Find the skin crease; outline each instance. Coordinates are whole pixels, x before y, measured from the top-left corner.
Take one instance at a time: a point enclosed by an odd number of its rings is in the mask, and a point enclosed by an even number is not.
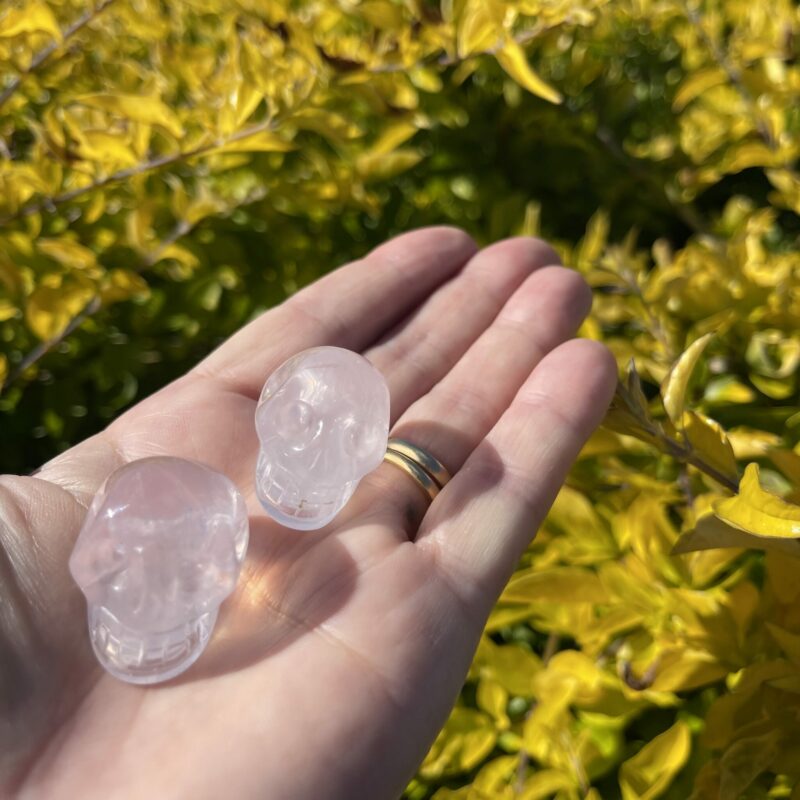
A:
[[[458,229],[439,227],[410,232],[318,281],[241,330],[188,374],[130,410],[106,430],[51,461],[32,477],[0,477],[0,796],[14,798],[269,798],[273,800],[395,800],[418,766],[457,696],[488,613],[551,503],[586,438],[602,419],[617,380],[614,359],[600,343],[571,339],[590,306],[590,290],[576,273],[560,266],[553,250],[541,240],[518,237],[480,250]],[[200,461],[228,475],[245,495],[250,513],[250,546],[238,588],[223,606],[211,645],[190,670],[166,684],[143,688],[124,684],[101,671],[89,647],[83,598],[67,572],[67,559],[92,496],[109,473],[129,460],[168,454]],[[253,471],[258,447],[252,418],[261,385],[275,367],[301,349],[326,343],[361,351],[384,373],[391,391],[393,432],[432,451],[455,475],[431,506],[409,477],[386,462],[365,479],[339,517],[322,531],[303,533],[282,528],[266,518],[254,496]]]

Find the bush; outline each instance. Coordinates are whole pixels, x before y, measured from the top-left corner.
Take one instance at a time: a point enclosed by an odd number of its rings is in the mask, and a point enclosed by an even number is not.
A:
[[[618,356],[624,375],[606,425],[589,441],[541,531],[492,614],[460,700],[406,794],[415,800],[506,798],[797,798],[800,775],[800,464],[796,370],[800,359],[800,177],[796,168],[800,143],[800,8],[788,0],[618,0],[441,0],[354,0],[348,3],[239,0],[94,0],[14,0],[0,14],[0,56],[6,77],[0,93],[0,362],[3,470],[24,472],[101,427],[127,405],[179,374],[242,323],[331,267],[400,231],[422,224],[452,222],[484,242],[512,234],[545,235],[595,288],[595,308],[581,333],[605,341]]]

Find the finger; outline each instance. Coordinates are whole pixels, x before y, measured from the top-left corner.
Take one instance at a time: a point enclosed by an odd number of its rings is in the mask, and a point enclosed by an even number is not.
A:
[[[591,307],[591,291],[578,272],[552,265],[531,274],[504,307],[494,322],[473,345],[448,375],[427,394],[412,405],[394,427],[392,434],[421,447],[443,463],[451,474],[455,474],[473,450],[489,432],[513,399],[515,394],[545,353],[573,335]],[[391,523],[404,525],[411,539],[431,502],[410,478],[400,475],[392,464],[381,465],[370,479],[372,494],[360,500],[392,516]]]
[[[369,346],[388,329],[408,314],[438,286],[459,270],[477,249],[473,240],[461,230],[447,226],[422,229],[397,237],[368,254],[365,258],[340,268],[302,290],[278,307],[264,314],[234,335],[195,368],[195,373],[220,379],[232,390],[256,398],[268,374],[289,356],[306,348],[321,345],[336,345],[359,351]]]
[[[364,354],[384,375],[390,388],[392,421],[396,420],[412,403],[443,378],[475,340],[494,320],[508,299],[531,273],[547,264],[560,264],[556,252],[541,239],[519,237],[496,243],[475,254],[462,271],[437,290],[434,295],[380,342]]]
[[[336,344],[361,351],[420,303],[435,288],[461,269],[477,248],[469,236],[456,228],[437,227],[417,230],[391,240],[360,260],[334,271],[243,328],[188,374],[136,405],[104,431],[61,454],[42,468],[40,476],[66,488],[85,503],[110,472],[130,460],[158,454],[175,455],[202,461],[236,479],[249,472],[258,444],[252,432],[252,400],[257,398],[268,375],[287,358],[305,348],[323,344]],[[198,378],[213,378],[213,387],[198,389]]]
[[[509,408],[439,495],[424,520],[417,538],[418,546],[428,549],[438,564],[440,577],[478,614],[487,613],[551,505],[581,447],[604,416],[616,386],[617,370],[612,354],[602,345],[591,340],[571,340],[547,354],[518,392]]]

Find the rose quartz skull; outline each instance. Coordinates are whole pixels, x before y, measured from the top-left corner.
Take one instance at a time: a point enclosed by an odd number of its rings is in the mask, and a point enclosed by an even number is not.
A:
[[[118,678],[131,683],[147,684],[169,679],[184,671],[199,657],[210,638],[221,602],[231,593],[237,581],[248,542],[248,520],[244,500],[232,482],[222,474],[199,464],[173,457],[155,457],[132,462],[113,473],[94,498],[69,561],[70,572],[87,598],[90,640],[101,665]]]
[[[361,478],[380,464],[386,451],[389,423],[389,391],[383,376],[363,357],[351,351],[335,347],[320,347],[304,351],[290,358],[271,375],[264,386],[256,412],[256,428],[261,446],[256,469],[257,494],[267,513],[286,527],[303,530],[317,529],[331,521],[351,497]]]

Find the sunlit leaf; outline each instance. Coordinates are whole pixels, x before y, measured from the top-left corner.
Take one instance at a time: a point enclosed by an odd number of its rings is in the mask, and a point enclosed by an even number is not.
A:
[[[62,332],[76,315],[81,312],[95,294],[90,285],[69,282],[56,287],[43,285],[36,288],[27,300],[25,311],[25,319],[30,330],[41,340],[50,340]]]
[[[508,39],[496,53],[497,60],[501,67],[515,80],[528,91],[535,95],[555,104],[561,103],[562,95],[539,76],[531,67],[524,51],[520,45],[513,39]]]
[[[420,768],[420,775],[428,780],[444,775],[454,774],[470,770],[483,760],[493,748],[497,737],[495,727],[490,717],[482,712],[456,706],[442,729]]]
[[[681,426],[686,402],[686,395],[690,379],[700,357],[714,335],[710,333],[701,337],[692,343],[676,362],[662,388],[662,395],[665,411],[675,426]]]
[[[557,567],[544,570],[533,569],[514,576],[504,591],[501,599],[505,602],[525,602],[548,601],[569,602],[605,602],[608,596],[599,578],[591,571],[574,567]]]
[[[219,153],[254,152],[288,152],[296,149],[294,144],[269,131],[261,130],[245,136],[238,136],[214,148],[214,152]]]
[[[477,706],[489,714],[494,719],[499,731],[507,729],[510,725],[506,710],[508,699],[508,693],[500,684],[490,680],[481,680],[478,685],[476,696]]]
[[[41,32],[48,33],[55,39],[60,42],[62,38],[62,34],[58,22],[50,8],[45,2],[28,2],[20,8],[11,8],[4,14],[0,15],[0,38],[10,38],[24,33]]]
[[[160,126],[175,137],[183,136],[184,130],[177,115],[159,98],[155,96],[122,94],[98,93],[81,95],[75,100],[85,106],[102,109],[125,119]]]
[[[623,800],[653,800],[664,793],[677,773],[687,761],[690,749],[691,738],[688,726],[683,721],[679,721],[670,728],[643,746],[637,754],[623,763],[620,769],[619,781]]]
[[[701,96],[706,90],[726,82],[729,78],[722,67],[716,65],[693,72],[683,81],[675,94],[673,102],[673,109],[680,111],[689,103],[697,97]]]
[[[759,537],[770,538],[800,538],[800,506],[789,503],[761,488],[759,480],[759,469],[757,464],[752,463],[747,466],[741,482],[739,492],[735,497],[721,501],[715,508],[715,515],[724,522]]]
[[[90,249],[72,240],[64,238],[54,239],[39,238],[36,245],[39,251],[66,267],[76,269],[86,269],[94,266],[97,262],[96,254]]]
[[[736,484],[738,478],[738,470],[732,447],[724,430],[717,422],[699,412],[691,411],[684,411],[682,419],[683,431],[686,439],[698,455],[711,467],[718,473]]]

